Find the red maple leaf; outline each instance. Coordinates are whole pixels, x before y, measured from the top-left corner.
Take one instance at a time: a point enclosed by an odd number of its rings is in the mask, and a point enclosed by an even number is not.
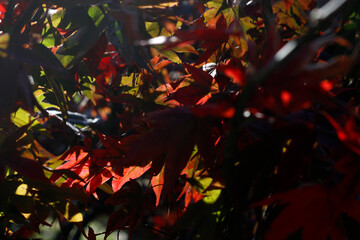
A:
[[[216,69],[223,73],[228,77],[232,79],[234,83],[241,85],[239,86],[243,86],[245,85],[246,77],[245,69],[240,61],[234,58],[233,58],[229,60],[226,65],[219,65]]]
[[[115,174],[113,179],[112,180],[112,188],[114,192],[115,192],[121,189],[124,184],[132,180],[133,179],[137,179],[150,169],[150,164],[148,164],[148,165],[144,167],[136,166],[132,166],[124,169],[121,175]]]
[[[185,195],[185,199],[184,204],[185,210],[190,204],[192,200],[195,203],[202,199],[205,196],[199,192],[187,181],[182,191],[178,197],[177,200],[178,200],[184,195]],[[199,161],[199,153],[196,153],[188,163],[181,173],[185,175],[188,179],[194,177]]]
[[[123,156],[126,146],[124,146],[118,141],[110,137],[98,133],[98,136],[106,149],[93,149],[92,142],[88,136],[85,135],[84,146],[75,146],[68,150],[62,157],[66,162],[55,170],[69,170],[78,175],[80,178],[74,178],[70,176],[61,186],[74,186],[80,188],[86,186],[86,192],[89,194],[94,194],[97,187],[104,183],[115,175],[112,169],[113,163],[119,161]],[[62,176],[62,172],[54,172],[50,179],[54,182],[58,180]]]
[[[99,70],[97,68],[101,61],[106,50],[108,46],[108,40],[105,34],[102,34],[99,39],[97,43],[88,51],[84,58],[84,62],[87,66],[89,70],[90,74],[90,76],[95,76]]]
[[[353,116],[347,119],[347,120],[344,127],[341,127],[339,123],[328,114],[324,113],[325,116],[334,128],[337,134],[338,139],[344,143],[347,147],[357,154],[360,155],[360,134],[354,118]]]
[[[345,239],[339,220],[343,212],[359,221],[360,205],[356,199],[356,194],[349,194],[346,185],[346,180],[344,182],[333,187],[329,188],[319,184],[303,186],[299,188],[283,193],[276,194],[254,205],[272,205],[276,203],[282,205],[286,205],[285,207],[275,219],[272,223],[270,228],[265,236],[265,240],[280,240],[285,239],[298,230],[302,229],[302,240],[313,239],[321,240],[334,239]]]
[[[335,57],[331,59],[326,63],[322,62],[312,62],[319,48],[331,44],[337,43],[342,46],[350,48],[350,43],[343,39],[339,38],[320,38],[313,42],[296,54],[285,64],[271,76],[267,80],[263,85],[257,88],[250,104],[260,110],[261,113],[264,108],[269,109],[275,112],[281,113],[298,110],[302,108],[309,108],[312,103],[327,101],[334,94],[331,94],[332,86],[342,79],[338,76],[349,71],[355,62],[354,56],[347,56]]]
[[[216,143],[221,135],[217,129],[217,125],[205,118],[201,118],[191,113],[190,109],[179,107],[178,108],[155,112],[149,114],[146,119],[149,126],[149,130],[137,138],[129,149],[123,162],[121,163],[122,167],[137,166],[146,166],[151,162],[150,172],[156,177],[164,166],[163,180],[159,179],[155,180],[153,184],[157,186],[163,182],[162,197],[170,194],[175,183],[182,171],[186,166],[194,149],[194,146],[197,145],[200,153],[208,166],[212,165],[216,156]]]
[[[191,106],[199,103],[201,99],[203,99],[210,92],[210,88],[212,84],[213,80],[212,76],[206,72],[200,69],[185,63],[184,65],[194,80],[194,82],[191,82],[190,85],[184,87],[179,85],[168,97],[168,100],[175,100],[182,104]]]
[[[119,205],[120,209],[112,213],[109,218],[107,224],[105,236],[105,240],[113,231],[120,230],[127,228],[129,229],[129,237],[130,239],[137,223],[142,217],[146,209],[150,209],[154,208],[155,202],[151,195],[147,192],[143,193],[141,187],[137,181],[132,180],[123,188],[115,193],[107,199],[105,203],[113,205]]]

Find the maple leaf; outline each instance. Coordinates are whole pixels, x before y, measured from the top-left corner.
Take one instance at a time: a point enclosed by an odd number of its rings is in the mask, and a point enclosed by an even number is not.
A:
[[[199,192],[191,185],[189,181],[187,181],[182,191],[179,195],[177,199],[178,202],[182,196],[185,195],[184,204],[185,210],[189,206],[192,200],[196,203],[204,197],[204,195],[203,195]],[[192,156],[192,158],[188,163],[186,167],[182,170],[181,174],[186,176],[188,180],[189,179],[195,177],[195,172],[199,163],[199,151]]]
[[[94,230],[90,227],[89,226],[89,231],[87,239],[90,240],[96,240],[96,236]]]
[[[129,227],[129,237],[130,239],[137,223],[142,217],[146,209],[154,208],[155,202],[151,195],[147,193],[143,193],[141,187],[137,181],[131,180],[125,187],[120,190],[116,192],[110,197],[106,200],[106,204],[116,205],[120,205],[120,209],[112,213],[109,218],[107,224],[105,236],[105,240],[114,230],[121,230],[125,228]]]
[[[295,31],[301,32],[301,28],[305,25],[308,20],[308,16],[305,12],[311,9],[311,6],[314,6],[317,2],[313,0],[296,0],[298,1],[290,0],[281,0],[273,4],[273,10],[276,15],[276,21],[278,25],[285,25],[292,29],[297,30]]]
[[[115,192],[121,189],[124,184],[133,179],[137,179],[150,169],[151,165],[149,164],[144,167],[134,166],[126,168],[123,170],[122,175],[115,174],[113,179],[112,180],[112,187],[114,192]]]
[[[324,113],[323,113],[330,123],[334,128],[336,132],[338,139],[342,142],[351,150],[357,154],[360,155],[360,134],[354,118],[352,115],[349,119],[348,118],[345,124],[345,127],[341,127],[339,123],[335,121],[336,120],[329,115],[330,114]]]
[[[201,48],[205,48],[206,50],[205,51],[199,58],[194,65],[198,65],[208,60],[214,52],[220,48],[222,44],[228,41],[229,36],[227,32],[226,33],[227,26],[226,21],[223,15],[221,15],[217,22],[214,30],[211,30],[214,32],[208,32],[203,35],[207,35],[212,34],[216,35],[217,40],[214,41],[214,40],[208,37],[206,38],[201,38],[203,39],[199,46]]]
[[[26,139],[26,133],[32,122],[19,128],[16,131],[9,133],[0,146],[0,153],[2,157],[0,164],[0,182],[5,176],[5,165],[16,171],[20,174],[26,177],[44,182],[49,182],[48,178],[45,177],[44,172],[40,163],[33,159],[26,158],[21,156],[20,148],[29,143]]]
[[[184,65],[188,71],[192,76],[195,82],[204,88],[209,89],[212,83],[213,78],[212,77],[210,74],[198,68],[197,68],[185,63]]]
[[[105,90],[108,86],[117,81],[120,81],[121,75],[119,74],[126,65],[120,55],[116,51],[112,45],[108,45],[107,49],[99,62],[91,60],[91,66],[96,65],[97,69],[92,71],[96,73],[95,78],[98,85],[96,89],[97,93],[105,94]],[[103,49],[96,48],[97,53],[94,54],[100,54],[97,52]]]
[[[4,160],[2,164],[8,165],[8,166],[22,175],[33,179],[45,182],[49,182],[48,178],[45,177],[44,172],[41,165],[36,161],[32,159],[23,158],[21,157],[16,157],[18,158],[13,158]]]
[[[239,86],[244,86],[245,84],[246,75],[245,70],[241,62],[238,60],[234,58],[233,58],[229,60],[226,65],[219,65],[216,69],[224,73],[227,77],[232,78],[234,83],[241,85]]]
[[[101,185],[108,181],[108,180],[114,176],[113,172],[107,168],[104,168],[99,171],[93,174],[93,177],[90,178],[87,182],[88,182],[86,186],[86,192],[89,194],[94,193],[97,188]]]
[[[184,206],[186,210],[192,201],[195,203],[199,201],[204,198],[204,195],[200,193],[188,182],[187,182],[184,187],[183,190],[177,199],[178,200],[184,195],[185,195]]]
[[[322,185],[317,184],[313,185],[303,186],[297,189],[293,189],[287,192],[276,194],[254,205],[271,205],[275,203],[282,205],[286,205],[272,223],[270,228],[265,237],[266,240],[280,240],[285,239],[298,230],[302,229],[302,239],[316,239],[320,240],[335,239],[344,239],[344,234],[338,224],[338,220],[343,212],[350,213],[355,210],[357,213],[360,208],[359,203],[353,204],[357,201],[354,195],[346,197],[342,184],[332,188],[327,188]],[[360,218],[356,217],[357,221]]]
[[[195,115],[199,117],[206,117],[225,118],[231,118],[234,116],[235,112],[234,104],[232,100],[227,98],[219,98],[215,101],[211,101],[211,100],[200,106],[196,106],[192,108],[191,107],[191,112]]]
[[[227,42],[229,38],[229,35],[233,34],[238,35],[238,32],[233,32],[227,33],[227,27],[226,20],[222,14],[218,19],[215,26],[207,27],[203,26],[193,29],[185,31],[181,30],[176,31],[174,35],[168,38],[162,36],[151,39],[147,41],[141,41],[139,45],[157,45],[162,44],[165,46],[165,50],[173,48],[186,46],[197,42],[199,43],[199,47],[205,49],[205,50],[200,56],[194,65],[199,65],[203,63],[209,59],[221,46],[223,44]]]
[[[103,33],[100,37],[98,41],[88,52],[84,57],[84,61],[88,68],[90,72],[90,76],[95,76],[98,70],[98,66],[102,60],[102,58],[107,48],[108,44],[108,40],[105,34]]]
[[[5,9],[6,5],[3,3],[1,3],[0,6],[0,18],[1,20],[5,17],[6,7]]]
[[[189,109],[182,107],[149,113],[146,120],[149,125],[149,130],[136,139],[126,154],[125,160],[119,163],[119,167],[138,166],[145,166],[152,162],[150,172],[156,172],[153,176],[158,175],[164,165],[164,183],[162,190],[162,197],[170,194],[173,186],[180,175],[182,170],[186,167],[192,153],[195,145],[198,145],[199,151],[204,158],[206,163],[212,165],[216,156],[215,151],[215,144],[219,137],[219,132],[216,131],[216,123],[215,125],[204,118],[200,118],[193,115]],[[143,151],[137,151],[140,147]],[[163,181],[159,179],[158,183]],[[154,168],[159,169],[155,171]]]
[[[61,158],[67,161],[56,169],[59,172],[54,172],[50,179],[53,182],[57,181],[62,175],[58,170],[70,170],[80,177],[76,179],[70,176],[61,186],[75,186],[80,188],[86,185],[86,192],[89,194],[93,194],[96,196],[95,190],[101,185],[110,179],[115,175],[111,166],[118,162],[118,160],[122,158],[126,147],[119,142],[112,138],[99,133],[98,136],[105,148],[106,149],[93,149],[92,144],[92,140],[87,136],[85,135],[84,146],[75,146],[68,150]],[[114,183],[116,183],[120,177],[117,175]]]
[[[161,193],[163,188],[164,182],[164,166],[159,173],[151,178],[151,182],[152,188],[155,194],[156,198],[156,206],[158,206],[161,198]]]
[[[185,105],[192,105],[197,104],[208,94],[209,94],[213,79],[211,75],[204,71],[198,68],[196,68],[190,65],[185,63],[184,65],[195,81],[189,85],[184,87],[180,85],[169,95],[167,100],[175,100]]]
[[[260,87],[256,91],[250,103],[261,111],[265,108],[270,109],[275,112],[282,113],[297,110],[303,108],[309,108],[313,102],[322,102],[329,101],[331,94],[330,90],[335,83],[341,80],[338,76],[349,71],[355,62],[354,55],[347,55],[330,58],[327,63],[321,62],[311,63],[318,49],[327,45],[336,43],[345,47],[350,48],[351,44],[347,41],[341,38],[327,37],[316,39],[298,53],[276,72]]]

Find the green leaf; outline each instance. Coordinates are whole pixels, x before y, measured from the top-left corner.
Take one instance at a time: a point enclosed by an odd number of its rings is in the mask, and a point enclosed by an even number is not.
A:
[[[179,46],[172,48],[172,50],[178,53],[193,53],[197,55],[199,54],[197,50],[191,45],[188,45],[184,46],[179,47],[181,46]]]
[[[222,190],[220,189],[216,189],[214,190],[208,191],[207,190],[206,195],[203,200],[206,204],[214,204],[220,196]]]
[[[89,7],[91,8],[76,6],[78,7],[70,8],[65,8],[59,11],[51,16],[46,23],[50,25],[51,27],[70,30],[70,31],[79,29],[80,28],[88,25],[97,20],[96,16],[97,16],[101,15],[102,11],[97,7]],[[100,12],[98,13],[95,12]]]
[[[236,19],[240,18],[239,17],[238,12],[239,14],[239,10],[238,8],[240,7],[235,7],[233,8],[227,8],[221,11],[221,12],[224,16],[228,25],[233,21]]]
[[[34,94],[35,97],[38,102],[43,109],[52,108],[54,108],[60,110],[60,108],[56,105],[49,103],[45,102],[46,96],[45,98],[45,93],[47,93],[45,89],[39,89],[35,91]],[[36,108],[35,112],[40,110]]]
[[[147,32],[151,37],[155,37],[159,36],[159,35],[161,31],[160,32],[160,27],[159,23],[155,22],[145,22],[145,27]]]
[[[166,57],[170,60],[175,63],[180,63],[178,64],[182,63],[181,59],[179,57],[173,50],[162,50],[162,46],[152,46],[152,47],[155,51],[157,53]]]
[[[204,16],[205,22],[209,22],[209,21],[214,19],[219,12],[223,5],[224,1],[225,0],[213,0],[208,2],[207,1],[207,6],[209,10],[207,10],[204,14]]]
[[[78,69],[78,72],[79,90],[73,97],[74,102],[79,103],[82,99],[82,94],[83,94],[91,100],[94,105],[96,105],[96,103],[94,97],[95,89],[96,81],[95,83],[95,78],[92,77],[87,66],[84,62],[80,62]]]
[[[48,48],[50,48],[61,44],[62,37],[61,35],[55,27],[48,27],[43,29],[42,38],[42,39],[41,43]]]
[[[44,71],[45,73],[45,75],[53,91],[54,96],[62,114],[64,121],[67,121],[68,117],[67,110],[68,106],[68,102],[66,96],[65,96],[63,87],[59,84],[57,80],[55,75],[50,72],[46,71]]]
[[[39,125],[41,126],[39,122],[33,117],[31,115],[29,112],[21,108],[19,108],[16,112],[11,115],[11,119],[14,124],[19,127],[21,127],[27,125],[31,123],[32,124],[28,127],[31,128],[37,126],[35,125]]]
[[[99,7],[93,7],[88,10],[88,15],[91,19],[88,24],[80,28],[74,33],[67,38],[65,40],[62,46],[57,50],[56,55],[58,59],[62,62],[63,66],[67,68],[71,68],[81,60],[84,56],[97,42],[100,36],[105,29],[107,21],[104,14]]]

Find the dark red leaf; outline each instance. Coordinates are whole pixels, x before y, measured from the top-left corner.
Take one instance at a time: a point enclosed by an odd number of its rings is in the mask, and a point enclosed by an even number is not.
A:
[[[215,143],[219,138],[218,133],[214,132],[214,125],[200,119],[194,115],[186,108],[178,107],[178,108],[150,113],[147,117],[147,122],[149,125],[149,130],[137,138],[130,148],[123,162],[123,167],[134,166],[146,166],[151,161],[154,166],[158,169],[164,168],[164,183],[162,191],[162,197],[170,194],[181,172],[186,166],[192,154],[195,144],[199,146],[201,151],[209,165],[211,165],[215,155],[214,153]],[[139,147],[143,151],[138,151]],[[209,136],[209,138],[201,136]]]
[[[88,68],[90,72],[90,76],[94,77],[97,73],[98,71],[97,67],[99,64],[107,48],[108,44],[108,40],[105,33],[103,33],[100,37],[98,41],[88,52],[85,56],[84,59],[84,61]]]
[[[245,84],[246,77],[245,70],[241,62],[234,59],[232,59],[225,65],[219,65],[216,69],[223,73],[228,77],[232,79],[234,83],[241,85],[239,86],[244,86]]]
[[[93,229],[90,227],[89,226],[88,238],[86,239],[91,240],[96,240],[96,236]]]
[[[186,106],[192,106],[196,104],[207,94],[208,94],[208,91],[207,91],[195,84],[191,84],[191,85],[179,88],[172,93],[168,96],[168,100],[175,100],[182,104]]]
[[[5,164],[9,166],[9,167],[18,172],[22,175],[29,178],[45,182],[49,182],[49,179],[45,177],[42,167],[37,161],[30,159],[19,157],[12,159],[7,159],[5,160]]]
[[[206,49],[200,56],[199,58],[195,63],[195,65],[199,65],[204,62],[205,62],[218,50],[219,46],[216,44],[215,46],[211,46]]]
[[[123,188],[115,193],[110,197],[106,200],[106,204],[120,205],[120,209],[111,214],[108,220],[107,227],[106,226],[105,240],[114,230],[121,230],[128,227],[129,231],[130,238],[137,223],[141,218],[143,216],[144,212],[150,205],[154,205],[154,203],[147,195],[142,193],[141,187],[137,181],[132,180]]]
[[[192,76],[196,83],[200,85],[199,88],[209,89],[212,83],[213,79],[213,77],[208,73],[198,68],[192,66],[186,63],[184,65],[188,71]]]
[[[341,228],[337,223],[343,211],[349,207],[349,201],[353,201],[355,198],[345,198],[343,186],[339,185],[329,189],[319,184],[315,185],[303,186],[297,189],[291,190],[285,193],[276,194],[269,198],[255,205],[262,204],[270,205],[276,202],[282,205],[287,204],[281,212],[279,216],[273,221],[269,231],[265,234],[265,239],[270,240],[279,240],[286,239],[292,234],[298,230],[302,229],[302,233],[303,239],[317,239],[321,240],[334,239],[345,239]],[[359,209],[358,202],[356,209]]]

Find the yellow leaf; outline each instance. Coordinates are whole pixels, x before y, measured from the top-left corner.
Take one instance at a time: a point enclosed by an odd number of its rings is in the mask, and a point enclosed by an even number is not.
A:
[[[0,36],[0,57],[6,58],[7,57],[7,53],[3,50],[6,50],[8,47],[10,39],[10,34],[6,33],[1,35]]]
[[[56,202],[51,205],[60,213],[60,214],[64,216],[65,219],[69,222],[75,223],[79,223],[83,221],[83,217],[81,213],[76,205],[68,201],[59,201],[61,202]]]
[[[83,221],[83,217],[76,205],[75,205],[70,202],[66,202],[65,207],[65,211],[63,215],[69,222],[81,222]]]
[[[207,204],[214,204],[218,198],[219,198],[221,193],[221,189],[217,189],[209,191],[208,192],[207,190],[206,195],[203,199],[203,201]]]
[[[15,195],[23,196],[27,196],[28,194],[28,185],[23,183],[24,184],[19,185],[16,190],[15,193]]]

